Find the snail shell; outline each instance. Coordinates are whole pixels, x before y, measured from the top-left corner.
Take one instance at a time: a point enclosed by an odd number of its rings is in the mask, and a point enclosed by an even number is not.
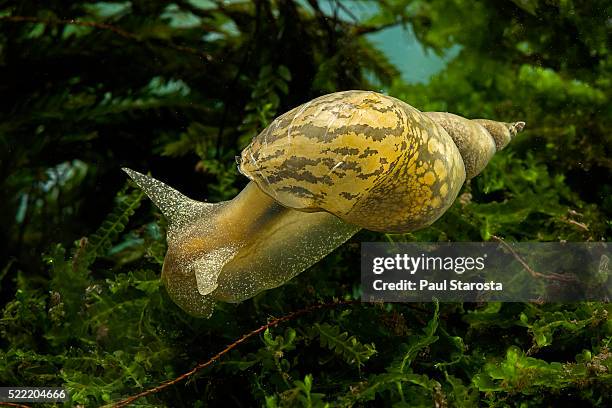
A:
[[[445,212],[455,199],[466,178],[464,164],[458,148],[444,128],[416,109],[397,99],[369,91],[346,91],[319,97],[282,115],[263,131],[243,150],[240,161],[240,171],[258,185],[260,189],[284,206],[301,211],[326,211],[349,223],[371,230],[387,232],[407,232],[430,225]]]

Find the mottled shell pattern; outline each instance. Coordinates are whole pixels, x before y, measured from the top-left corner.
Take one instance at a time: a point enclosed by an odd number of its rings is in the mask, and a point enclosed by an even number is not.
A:
[[[387,232],[407,232],[427,226],[440,217],[454,201],[466,178],[464,163],[457,147],[444,128],[413,107],[395,98],[368,91],[345,91],[322,96],[300,106],[278,117],[243,150],[239,162],[239,170],[258,185],[261,190],[284,206],[305,212],[326,211],[337,216],[346,222],[371,230]]]

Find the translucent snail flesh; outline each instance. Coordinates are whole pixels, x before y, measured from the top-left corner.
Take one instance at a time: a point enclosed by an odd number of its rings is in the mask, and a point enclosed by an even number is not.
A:
[[[192,200],[159,181],[129,169],[124,169],[149,196],[169,220],[168,247],[162,272],[162,279],[171,298],[188,313],[198,316],[210,316],[216,301],[238,302],[251,297],[263,290],[280,286],[324,257],[362,228],[385,232],[406,232],[429,226],[452,205],[465,181],[481,172],[496,151],[506,146],[515,134],[523,128],[525,122],[505,123],[481,119],[471,120],[444,112],[421,112],[400,100],[371,91],[347,91],[325,95],[304,104],[278,117],[243,150],[239,160],[239,170],[252,181],[232,200],[219,203],[205,203]]]

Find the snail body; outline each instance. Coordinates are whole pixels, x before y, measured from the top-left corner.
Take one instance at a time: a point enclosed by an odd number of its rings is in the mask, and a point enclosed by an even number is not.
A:
[[[150,197],[169,220],[167,252],[161,277],[172,299],[191,315],[210,316],[216,301],[238,302],[251,297],[263,290],[279,286],[320,260],[361,229],[396,233],[412,231],[430,225],[450,207],[466,179],[479,173],[496,151],[504,147],[525,124],[470,120],[449,113],[420,111],[397,99],[370,91],[345,91],[322,96],[279,116],[246,147],[239,158],[239,171],[252,181],[233,200],[219,203],[202,203],[190,199],[159,181],[129,169],[124,169]]]

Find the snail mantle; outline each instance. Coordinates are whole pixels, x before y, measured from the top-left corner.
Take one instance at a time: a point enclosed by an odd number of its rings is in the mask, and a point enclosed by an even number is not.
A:
[[[430,225],[452,205],[465,181],[479,174],[496,152],[504,148],[524,126],[524,122],[505,123],[482,119],[470,120],[447,112],[422,112],[395,98],[369,91],[345,91],[322,96],[297,107],[278,117],[243,150],[238,160],[240,172],[251,180],[233,200],[217,203],[206,203],[192,200],[158,180],[129,169],[123,169],[142,188],[168,219],[168,248],[162,271],[162,280],[171,298],[188,313],[197,316],[210,316],[217,301],[238,302],[252,297],[260,291],[280,286],[317,262],[362,229],[393,233],[413,231]]]

